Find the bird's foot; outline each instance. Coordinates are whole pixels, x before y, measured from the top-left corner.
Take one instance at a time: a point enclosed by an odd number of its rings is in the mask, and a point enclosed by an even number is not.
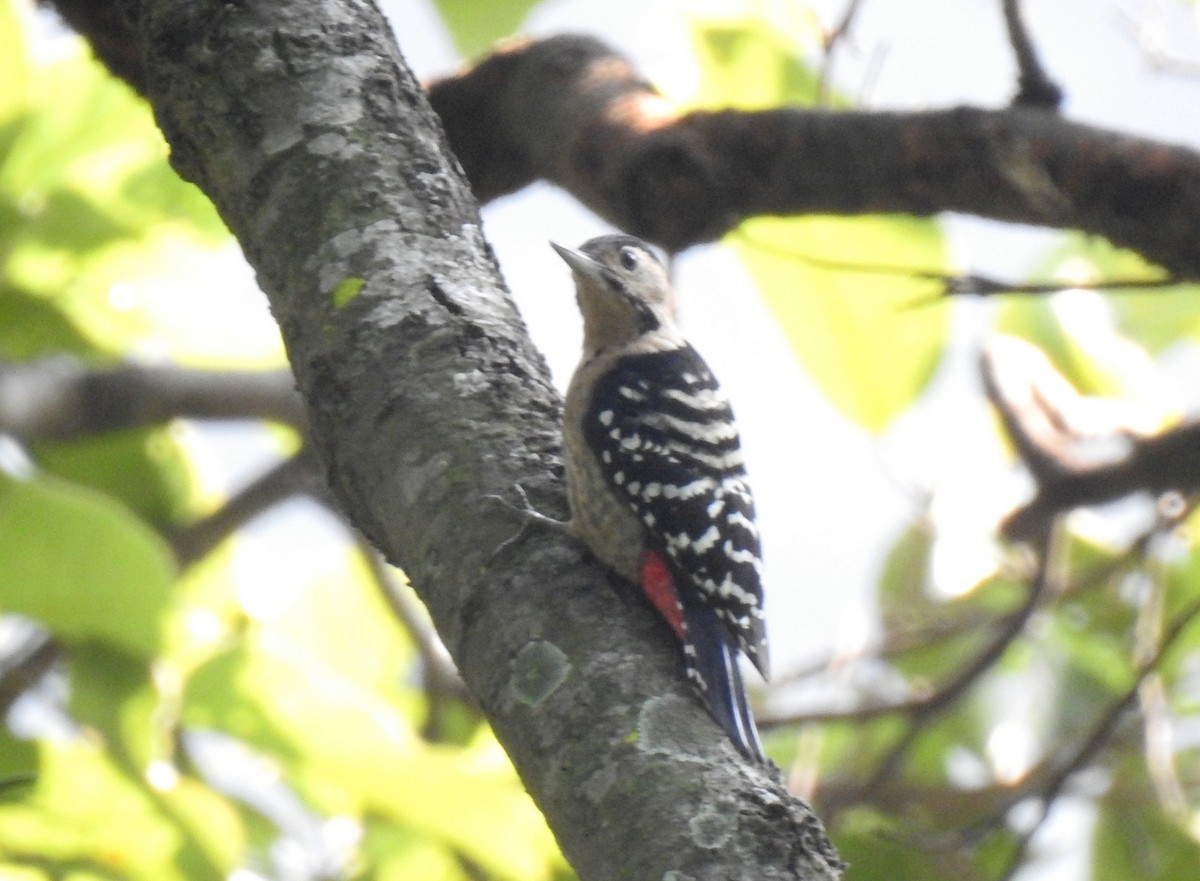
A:
[[[521,518],[521,527],[515,534],[496,547],[488,559],[494,559],[522,538],[531,526],[537,526],[564,534],[569,533],[570,522],[556,519],[542,513],[534,508],[522,486],[517,483],[512,486],[519,499],[519,504],[515,505],[507,499],[497,494],[486,495],[484,499],[501,505]]]

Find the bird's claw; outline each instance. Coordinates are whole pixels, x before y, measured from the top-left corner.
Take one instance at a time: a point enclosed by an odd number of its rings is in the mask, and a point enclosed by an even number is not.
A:
[[[558,532],[565,533],[568,529],[568,522],[555,519],[544,514],[534,508],[521,484],[515,483],[513,487],[521,504],[515,505],[498,494],[490,494],[483,497],[485,500],[497,503],[521,517],[521,525],[518,531],[495,548],[488,559],[493,560],[523,537],[531,525],[536,525]]]

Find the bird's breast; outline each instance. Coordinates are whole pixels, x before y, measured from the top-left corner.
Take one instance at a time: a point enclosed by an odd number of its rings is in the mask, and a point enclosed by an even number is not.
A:
[[[599,461],[587,446],[583,423],[591,401],[584,399],[584,384],[573,382],[567,396],[564,424],[564,443],[566,451],[566,480],[571,513],[572,532],[585,543],[596,557],[619,575],[638,584],[646,543],[644,530],[627,500],[617,497],[603,472]]]

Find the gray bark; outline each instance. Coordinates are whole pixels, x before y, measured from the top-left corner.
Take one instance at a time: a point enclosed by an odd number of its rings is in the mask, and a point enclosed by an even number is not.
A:
[[[148,93],[178,170],[205,190],[241,242],[278,319],[309,417],[313,442],[341,504],[360,530],[408,575],[430,609],[435,625],[569,859],[583,879],[824,879],[838,876],[840,866],[813,812],[786,793],[778,777],[742,760],[689,692],[665,630],[639,602],[625,600],[601,571],[562,537],[533,531],[494,559],[492,553],[519,525],[511,512],[484,499],[520,483],[547,513],[562,513],[557,400],[480,231],[477,207],[418,84],[407,70],[380,14],[368,0],[130,0],[128,5],[145,56]]]

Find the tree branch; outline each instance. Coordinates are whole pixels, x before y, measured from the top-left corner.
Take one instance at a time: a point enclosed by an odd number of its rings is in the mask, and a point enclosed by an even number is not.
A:
[[[1024,540],[1037,533],[1054,517],[1078,507],[1101,504],[1140,492],[1156,495],[1174,491],[1187,497],[1200,491],[1200,421],[1190,421],[1153,435],[1144,435],[1115,423],[1108,429],[1108,438],[1118,443],[1122,453],[1096,461],[1077,452],[1081,433],[1072,427],[1072,418],[1066,407],[1079,398],[1037,350],[1016,340],[998,339],[983,355],[981,366],[985,390],[1020,458],[1033,476],[1036,486],[1034,498],[1008,516],[1000,529],[1010,540]],[[1015,377],[1005,376],[1005,370],[1023,349],[1027,357],[1039,359],[1033,367],[1010,369]]]
[[[605,45],[584,37],[558,37],[495,53],[463,75],[431,84],[430,96],[482,201],[544,178],[565,188],[614,224],[675,250],[719,237],[746,218],[766,214],[903,212],[919,216],[952,210],[1000,220],[1087,230],[1139,251],[1182,277],[1200,277],[1200,260],[1191,244],[1200,216],[1200,153],[1078,124],[1024,106],[997,111],[969,108],[911,113],[839,112],[786,108],[764,111],[698,111],[681,115],[623,60]]]
[[[874,276],[890,276],[936,283],[942,289],[938,294],[914,300],[906,306],[913,307],[936,303],[943,297],[964,296],[990,297],[1004,295],[1026,295],[1041,296],[1061,292],[1067,289],[1118,293],[1125,292],[1166,291],[1184,284],[1180,279],[1165,276],[1158,278],[1113,278],[1090,281],[1016,282],[974,273],[950,273],[908,265],[829,259],[796,248],[786,247],[742,231],[732,234],[752,248],[809,265],[833,271]]]
[[[920,112],[841,112],[787,108],[753,112],[732,110],[679,113],[617,52],[597,40],[576,35],[507,45],[460,74],[431,83],[427,94],[480,202],[484,203],[542,179],[562,187],[617,227],[655,242],[672,252],[719,237],[749,217],[760,215],[902,213],[925,216],[948,210],[1003,221],[1082,230],[1135,250],[1182,279],[1200,279],[1200,251],[1193,246],[1200,223],[1200,152],[1071,122],[1033,107],[986,110],[968,107]],[[64,11],[101,0],[53,0],[74,23],[90,23]],[[104,59],[111,33],[94,46]]]
[[[516,529],[510,511],[480,501],[520,482],[542,510],[560,511],[558,398],[499,277],[479,227],[477,207],[421,90],[399,55],[382,16],[369,0],[247,0],[141,0],[130,5],[146,64],[149,97],[180,173],[202,186],[242,244],[278,319],[310,417],[311,438],[340,504],[357,528],[407,573],[465,680],[582,879],[659,878],[671,872],[704,880],[742,876],[814,879],[836,878],[841,865],[809,808],[786,793],[777,777],[743,761],[691,693],[650,609],[620,602],[598,567],[583,564],[578,549],[562,537],[532,532],[495,560],[491,552]]]
[[[202,518],[167,537],[179,566],[184,569],[202,559],[226,538],[262,512],[287,499],[303,493],[322,494],[324,486],[316,471],[314,457],[305,449],[264,472],[209,516]]]
[[[1063,97],[1063,91],[1047,74],[1041,64],[1030,37],[1020,9],[1020,0],[1002,0],[1005,23],[1019,70],[1018,91],[1012,100],[1015,105],[1053,110],[1059,110]]]
[[[38,440],[68,440],[84,436],[154,424],[176,417],[219,419],[272,419],[299,428],[304,424],[303,406],[289,371],[209,371],[169,366],[126,365],[114,368],[91,368],[71,356],[57,356],[24,363],[0,362],[0,432],[12,434],[28,442]]]
[[[18,698],[45,676],[62,657],[59,646],[42,630],[31,627],[17,639],[9,639],[10,643],[0,655],[0,718],[4,718]]]

